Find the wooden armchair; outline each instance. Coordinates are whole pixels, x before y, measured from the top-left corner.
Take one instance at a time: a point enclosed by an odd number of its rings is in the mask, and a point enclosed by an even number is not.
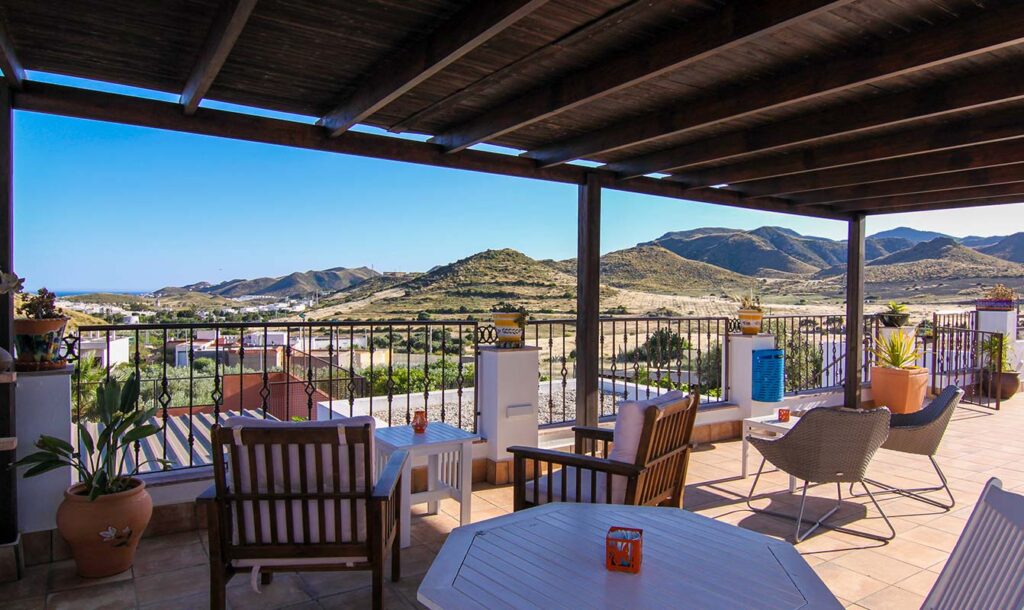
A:
[[[392,581],[400,579],[399,529],[400,525],[400,477],[407,452],[395,452],[374,481],[373,418],[359,417],[330,422],[287,423],[237,417],[229,419],[223,427],[215,426],[212,435],[215,484],[197,499],[206,509],[209,529],[211,608],[225,608],[226,582],[237,572],[249,572],[253,588],[270,584],[274,571],[298,571],[372,570],[373,608],[382,608],[384,562],[390,550]]]
[[[514,457],[514,509],[518,510],[550,502],[584,502],[635,505],[657,505],[682,507],[686,473],[691,447],[691,438],[700,397],[696,392],[687,397],[676,391],[648,401],[620,403],[615,429],[577,426],[573,428],[575,435],[575,453],[516,446],[507,448]],[[591,444],[594,455],[585,453]]]

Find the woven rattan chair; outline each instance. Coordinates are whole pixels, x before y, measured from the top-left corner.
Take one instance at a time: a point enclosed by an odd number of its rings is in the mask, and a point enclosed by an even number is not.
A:
[[[918,412],[907,414],[895,414],[891,416],[889,436],[881,448],[911,454],[927,456],[936,472],[941,484],[937,486],[916,488],[898,488],[867,478],[866,483],[882,489],[881,493],[894,493],[926,503],[947,510],[955,507],[955,501],[945,476],[934,457],[953,414],[965,392],[953,384],[943,390],[928,406]],[[944,490],[949,499],[948,503],[928,497],[922,494]],[[851,483],[851,495],[854,490]]]
[[[253,588],[270,583],[273,572],[371,570],[373,608],[382,608],[385,559],[390,550],[392,581],[400,578],[399,524],[402,507],[398,490],[406,451],[394,452],[378,477],[374,477],[374,420],[366,416],[328,422],[277,422],[235,417],[213,429],[214,484],[197,499],[206,508],[209,527],[211,608],[225,608],[226,583],[235,573],[249,573]]]
[[[992,477],[987,483],[958,541],[931,591],[922,606],[922,610],[996,610],[1024,608],[1024,496],[1003,490],[1000,480]]]
[[[682,507],[688,461],[691,450],[691,438],[700,396],[695,392],[686,397],[681,392],[675,391],[649,401],[621,403],[615,430],[593,427],[575,427],[576,444],[575,453],[519,446],[507,448],[514,456],[514,510],[519,510],[551,502],[589,502],[615,504]],[[585,454],[588,444],[594,445],[594,452],[602,456]],[[528,476],[527,461],[533,465]]]
[[[861,410],[818,408],[807,412],[787,434],[774,439],[748,437],[749,442],[762,453],[763,459],[747,498],[747,505],[752,511],[793,520],[794,516],[751,506],[754,493],[767,462],[788,474],[804,481],[799,512],[796,518],[795,542],[800,543],[820,526],[838,529],[825,521],[839,509],[842,502],[841,483],[860,483],[889,528],[891,535],[883,536],[860,531],[843,529],[849,533],[877,540],[891,540],[896,531],[864,482],[865,472],[872,457],[888,436],[890,414],[888,409]],[[837,489],[837,505],[801,533],[804,515],[808,485],[835,482]]]

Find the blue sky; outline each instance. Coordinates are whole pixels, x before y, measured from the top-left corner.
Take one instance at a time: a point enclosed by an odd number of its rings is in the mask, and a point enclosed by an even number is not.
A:
[[[43,285],[55,290],[148,290],[202,280],[213,281],[341,266],[371,266],[378,270],[426,270],[488,248],[513,247],[535,258],[568,258],[575,255],[576,192],[573,186],[294,149],[22,112],[15,117],[15,231],[16,269],[31,290]],[[602,218],[602,252],[626,248],[669,231],[709,226],[748,228],[769,224],[833,238],[845,238],[845,223],[605,191]],[[1024,203],[1011,206],[869,218],[869,233],[904,225],[956,234],[1009,234],[1024,216]],[[80,81],[34,76],[42,80],[80,85]]]

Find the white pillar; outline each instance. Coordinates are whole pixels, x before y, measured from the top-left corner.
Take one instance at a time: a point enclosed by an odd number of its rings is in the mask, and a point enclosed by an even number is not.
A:
[[[16,423],[18,442],[16,453],[18,460],[36,451],[35,443],[41,435],[53,436],[75,445],[71,432],[72,423],[71,378],[73,367],[69,366],[61,370],[29,373],[21,372],[17,373],[16,397],[19,413]],[[64,491],[72,484],[72,469],[68,467],[54,470],[32,478],[22,478],[25,468],[20,468],[18,474],[18,500],[19,530],[24,533],[56,529],[56,511],[63,498]]]
[[[743,418],[772,414],[779,405],[775,403],[768,403],[752,400],[753,350],[775,349],[775,337],[771,334],[747,335],[732,333],[729,337],[728,370],[729,396],[730,400],[739,406]]]
[[[536,447],[538,443],[538,380],[539,348],[501,349],[490,347],[482,347],[479,363],[480,369],[479,383],[480,433],[487,440],[488,480],[493,483],[506,483],[512,478],[511,455],[505,449],[510,446],[517,445]]]
[[[1012,341],[1016,339],[1016,332],[1017,314],[1015,310],[1009,311],[977,311],[977,320],[978,330],[985,332],[1003,334],[1008,340]]]

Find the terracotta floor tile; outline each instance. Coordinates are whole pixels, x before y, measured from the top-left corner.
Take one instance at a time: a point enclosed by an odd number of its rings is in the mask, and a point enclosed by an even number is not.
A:
[[[207,563],[178,570],[158,572],[147,576],[135,578],[136,593],[140,604],[151,604],[181,597],[185,597],[209,591],[209,567]]]
[[[933,587],[938,577],[938,574],[927,570],[922,570],[916,574],[895,584],[900,588],[908,591],[917,595],[927,596]]]
[[[16,581],[0,584],[0,599],[6,603],[31,598],[42,598],[47,591],[47,582],[50,569],[49,563],[26,568],[22,578]]]
[[[957,541],[958,536],[944,531],[932,528],[925,524],[901,534],[904,539],[919,543],[943,551],[947,553],[951,552]]]
[[[834,595],[841,598],[856,602],[886,587],[885,583],[835,564],[834,562],[828,562],[813,567],[814,570]]]
[[[898,536],[895,540],[890,541],[885,545],[875,550],[880,554],[887,556],[919,568],[929,568],[937,564],[941,566],[945,563],[948,556],[946,552],[902,538]]]
[[[297,574],[281,573],[275,574],[272,584],[261,586],[261,592],[257,593],[248,585],[248,577],[244,575],[239,575],[232,579],[232,585],[237,581],[243,581],[242,586],[228,586],[227,595],[228,604],[234,608],[275,608],[310,601],[312,597],[303,589],[303,584]]]
[[[114,582],[131,581],[133,574],[131,569],[119,574],[108,577],[98,578],[83,578],[77,575],[77,569],[74,560],[65,560],[51,564],[47,584],[47,592],[53,592],[86,587],[93,587]]]
[[[320,606],[326,610],[362,610],[371,607],[372,599],[372,588],[368,586],[357,590],[323,598],[317,600]],[[413,608],[397,588],[390,584],[386,584],[384,589],[383,596],[384,606],[389,609],[402,610]]]
[[[873,550],[863,550],[849,553],[834,560],[833,563],[891,585],[899,582],[919,572],[921,568],[880,553]]]
[[[117,582],[109,582],[89,587],[83,587],[51,593],[47,596],[46,604],[47,610],[81,610],[91,608],[107,610],[115,610],[135,608],[137,604],[133,583],[129,580],[124,580]]]
[[[921,605],[924,600],[923,596],[915,594],[900,588],[894,587],[888,587],[857,602],[869,610],[917,610]]]

